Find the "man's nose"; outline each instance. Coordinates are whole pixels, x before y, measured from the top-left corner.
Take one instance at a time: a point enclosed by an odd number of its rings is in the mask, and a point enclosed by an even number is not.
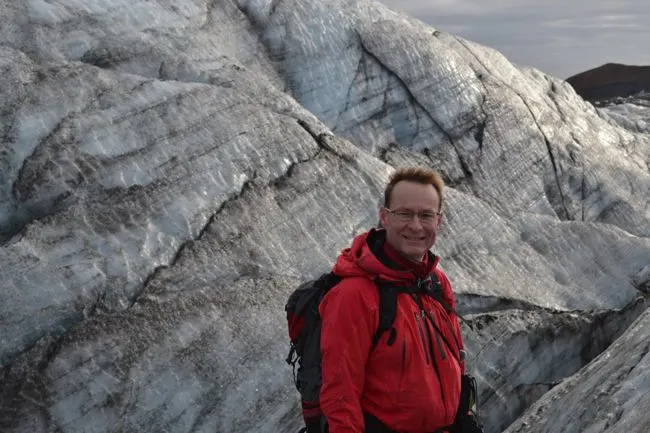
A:
[[[409,225],[409,227],[416,229],[420,229],[424,226],[423,225],[418,214],[416,212],[411,219],[408,225]]]

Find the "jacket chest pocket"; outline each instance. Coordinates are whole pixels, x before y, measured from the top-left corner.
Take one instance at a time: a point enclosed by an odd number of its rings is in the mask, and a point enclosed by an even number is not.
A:
[[[411,332],[414,340],[419,340],[421,346],[423,360],[429,365],[433,365],[437,362],[447,362],[458,357],[459,349],[457,337],[456,337],[451,320],[446,311],[432,301],[425,302],[415,299],[408,311],[408,315],[411,323],[410,327],[415,329]]]
[[[419,341],[422,350],[422,354],[425,361],[427,365],[430,365],[433,361],[432,347],[432,343],[430,334],[430,330],[428,329],[426,316],[423,311],[413,310],[413,315],[416,327],[415,335]]]
[[[460,362],[458,358],[460,354],[460,348],[456,334],[449,316],[446,311],[442,311],[438,308],[428,305],[425,313],[428,327],[435,341],[436,351],[442,361],[449,361],[455,358]]]

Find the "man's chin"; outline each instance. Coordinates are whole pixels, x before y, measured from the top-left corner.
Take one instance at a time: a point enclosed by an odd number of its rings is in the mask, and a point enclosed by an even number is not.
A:
[[[422,248],[411,248],[407,247],[402,250],[403,255],[408,259],[412,261],[417,262],[421,261],[425,254],[426,254],[426,250]]]

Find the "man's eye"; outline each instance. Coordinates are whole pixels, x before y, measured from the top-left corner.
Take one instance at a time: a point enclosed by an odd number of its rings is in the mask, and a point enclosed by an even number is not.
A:
[[[396,212],[396,215],[401,218],[412,218],[412,214],[413,215],[411,212],[403,211],[398,211],[400,212]]]
[[[420,214],[420,218],[427,220],[433,220],[436,216],[436,214],[434,213],[427,212]]]

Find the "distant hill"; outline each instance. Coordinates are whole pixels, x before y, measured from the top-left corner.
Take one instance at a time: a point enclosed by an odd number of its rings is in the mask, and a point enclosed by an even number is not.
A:
[[[586,100],[593,101],[601,101],[621,96],[624,97],[636,94],[644,90],[650,92],[650,66],[634,66],[612,63],[608,63],[599,67],[574,75],[566,80],[576,91],[580,95]]]

